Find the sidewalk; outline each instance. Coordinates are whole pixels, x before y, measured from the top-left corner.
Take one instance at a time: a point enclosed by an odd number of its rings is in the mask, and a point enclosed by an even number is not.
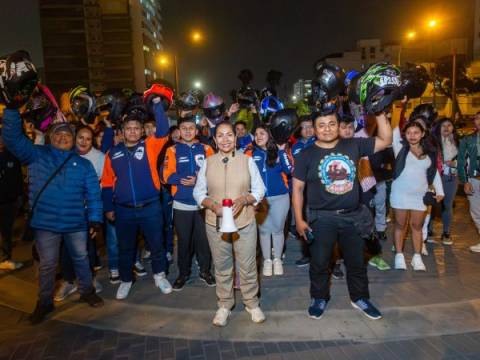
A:
[[[20,344],[26,343],[32,348],[38,336],[47,336],[44,353],[73,344],[64,333],[72,332],[81,338],[85,337],[85,342],[75,347],[81,353],[70,358],[99,358],[87,356],[89,352],[108,353],[105,358],[123,358],[124,350],[130,359],[144,358],[131,355],[137,351],[159,359],[162,354],[186,358],[220,358],[220,353],[227,352],[221,358],[238,358],[256,355],[281,354],[287,358],[383,359],[463,358],[480,359],[480,280],[480,254],[469,253],[468,246],[477,242],[478,236],[469,218],[465,198],[458,197],[453,232],[454,246],[429,245],[430,255],[424,259],[428,272],[415,274],[410,268],[405,272],[393,270],[382,272],[369,268],[371,298],[383,312],[384,320],[370,321],[350,306],[345,280],[332,280],[332,299],[322,320],[312,320],[305,315],[309,303],[308,286],[308,268],[298,268],[293,264],[299,256],[299,244],[293,239],[288,240],[284,277],[261,278],[261,303],[268,320],[262,325],[253,325],[244,309],[237,291],[237,303],[228,326],[221,329],[211,326],[211,320],[216,309],[215,289],[205,287],[197,278],[180,292],[163,295],[154,286],[150,275],[136,282],[128,299],[121,302],[114,299],[116,287],[109,284],[106,271],[102,270],[98,277],[105,289],[101,294],[107,303],[103,309],[92,309],[76,301],[78,294],[58,305],[54,318],[40,328],[31,328],[25,322],[23,313],[32,311],[36,297],[35,271],[32,265],[12,274],[0,274],[0,304],[17,311],[1,309],[0,313],[11,311],[15,326],[5,328],[2,323],[0,338],[11,340],[8,347],[10,356]],[[384,246],[384,258],[392,264],[391,236]],[[29,244],[15,248],[17,256],[29,257]],[[407,241],[407,263],[411,256],[411,243]],[[169,279],[173,282],[177,271],[173,266]],[[116,339],[110,349],[104,345],[112,338]],[[42,334],[28,337],[29,332]]]

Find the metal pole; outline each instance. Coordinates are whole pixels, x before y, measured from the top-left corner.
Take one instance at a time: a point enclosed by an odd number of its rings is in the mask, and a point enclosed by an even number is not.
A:
[[[457,110],[456,88],[457,73],[456,72],[456,50],[454,47],[452,57],[452,116],[451,114],[452,121],[455,121],[455,117]]]
[[[174,58],[175,76],[175,91],[178,96],[179,93],[179,78],[178,65],[177,56],[175,53]]]

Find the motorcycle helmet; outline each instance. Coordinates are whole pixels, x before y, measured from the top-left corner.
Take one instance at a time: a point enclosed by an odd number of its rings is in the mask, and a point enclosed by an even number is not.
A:
[[[41,131],[46,131],[49,125],[55,121],[53,120],[65,121],[63,115],[59,109],[58,103],[49,89],[45,86],[39,83],[38,82],[37,86],[26,105],[25,111],[21,114],[23,119],[34,124],[35,128]]]
[[[151,87],[144,92],[143,97],[144,102],[146,106],[148,112],[153,115],[153,105],[151,100],[155,97],[160,97],[163,109],[166,111],[169,109],[173,102],[173,98],[174,94],[173,88],[165,84],[155,83],[151,85]]]
[[[325,62],[316,62],[315,69],[314,79],[312,82],[312,98],[315,103],[327,103],[334,99],[344,91],[345,75],[342,69],[336,65]]]
[[[96,112],[99,113],[103,111],[109,111],[108,120],[116,123],[116,122],[120,121],[127,103],[127,98],[124,92],[118,89],[106,89],[96,100]]]
[[[4,104],[8,107],[13,107],[18,108],[24,105],[29,99],[37,85],[38,81],[37,71],[31,60],[29,53],[23,50],[18,51],[5,57],[0,58],[0,102]]]
[[[280,145],[285,144],[293,133],[295,124],[299,123],[295,109],[282,109],[273,114],[270,123],[270,128],[272,136],[276,143]]]
[[[409,121],[411,121],[420,116],[422,116],[425,118],[426,122],[427,129],[430,129],[437,118],[438,114],[436,110],[433,105],[434,104],[429,103],[425,103],[419,105],[415,107],[411,114],[410,113]]]
[[[277,97],[273,96],[267,96],[261,101],[260,106],[260,113],[265,121],[267,121],[271,116],[271,115],[280,110],[284,109],[284,105]]]
[[[68,96],[69,96],[70,105],[72,112],[76,117],[80,119],[84,119],[88,123],[93,123],[95,118],[95,111],[96,103],[95,99],[92,95],[88,93],[87,88],[82,86],[77,86],[70,91]]]
[[[192,90],[189,90],[185,92],[182,92],[178,98],[175,103],[177,107],[177,109],[187,111],[192,111],[196,109],[200,104],[200,100]]]
[[[354,77],[355,78],[359,73],[359,72],[355,70],[350,70],[352,71],[347,72],[345,76],[345,87],[348,87]]]
[[[124,117],[135,118],[141,122],[145,122],[149,117],[147,110],[143,101],[143,94],[135,92],[133,92],[128,99],[124,112]]]
[[[406,95],[409,99],[418,98],[423,94],[426,88],[429,81],[429,76],[427,71],[425,67],[418,65],[409,64],[402,70],[401,75],[401,93],[404,97]]]
[[[248,86],[244,87],[243,87],[239,90],[238,91],[236,95],[236,100],[238,104],[239,104],[241,108],[248,108],[252,105],[256,105],[258,100],[258,97],[256,91],[252,88]]]
[[[225,104],[223,98],[212,93],[208,93],[203,100],[202,107],[204,115],[215,125],[219,123],[224,120],[225,110]]]
[[[378,63],[371,66],[360,79],[360,101],[368,114],[375,114],[383,111],[399,98],[400,94],[401,79],[400,78],[400,70],[394,65],[387,63]]]

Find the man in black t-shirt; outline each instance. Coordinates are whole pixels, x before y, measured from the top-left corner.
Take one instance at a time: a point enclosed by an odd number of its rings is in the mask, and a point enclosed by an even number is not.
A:
[[[335,114],[319,115],[314,120],[314,127],[317,140],[314,145],[304,150],[296,159],[293,180],[292,202],[295,215],[297,232],[307,241],[313,237],[313,241],[310,245],[311,261],[310,267],[311,295],[312,300],[308,312],[310,317],[318,319],[322,316],[330,297],[329,280],[329,266],[334,246],[337,241],[342,252],[347,273],[347,282],[352,306],[360,310],[370,319],[380,319],[382,315],[369,300],[367,269],[364,260],[364,242],[352,219],[361,212],[360,199],[360,187],[357,174],[357,165],[360,158],[385,149],[392,143],[392,129],[384,113],[377,116],[377,138],[367,138],[339,139],[339,116]],[[303,217],[302,210],[304,199],[303,192],[306,185],[309,220],[308,224]]]

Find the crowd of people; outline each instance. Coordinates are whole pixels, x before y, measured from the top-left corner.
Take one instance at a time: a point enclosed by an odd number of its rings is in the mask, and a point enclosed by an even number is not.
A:
[[[39,292],[37,305],[29,320],[36,325],[54,310],[55,303],[78,291],[82,301],[93,307],[102,307],[101,284],[95,275],[101,268],[100,239],[104,239],[110,284],[118,284],[116,299],[125,300],[134,289],[134,279],[148,275],[144,264],[149,261],[154,285],[163,295],[182,290],[191,280],[194,257],[199,268],[198,277],[209,287],[216,287],[218,307],[212,324],[225,327],[235,302],[234,288],[240,290],[245,308],[256,324],[266,320],[259,301],[259,273],[266,277],[284,275],[283,261],[288,237],[302,241],[302,256],[295,265],[309,267],[311,302],[307,310],[310,317],[320,319],[330,299],[330,277],[346,277],[352,306],[373,320],[383,316],[370,299],[366,264],[385,272],[391,266],[382,258],[382,246],[386,243],[389,212],[394,219],[393,233],[394,269],[406,270],[405,240],[409,231],[414,245],[410,263],[414,271],[427,271],[421,256],[429,255],[424,242],[431,241],[435,208],[441,207],[442,244],[452,245],[451,229],[453,205],[459,182],[464,185],[474,223],[480,233],[480,191],[479,136],[477,132],[459,141],[452,119],[439,118],[432,104],[421,104],[406,118],[407,95],[402,100],[403,110],[399,123],[392,130],[391,105],[399,93],[386,100],[386,86],[375,97],[367,76],[375,71],[386,77],[396,76],[394,67],[371,67],[362,77],[366,91],[361,91],[358,105],[347,94],[356,75],[344,77],[338,68],[326,63],[317,67],[316,96],[309,112],[299,115],[298,106],[285,106],[270,88],[260,99],[252,88],[241,89],[228,111],[222,97],[192,90],[176,95],[167,84],[155,83],[142,93],[116,91],[94,96],[81,86],[63,94],[59,105],[46,86],[37,83],[35,68],[25,52],[17,52],[5,60],[7,71],[0,82],[4,110],[0,135],[0,187],[1,257],[0,270],[16,270],[23,265],[12,258],[12,229],[24,196],[22,165],[28,179],[28,227],[34,235],[33,255],[39,267]],[[177,263],[178,273],[172,284],[168,277],[171,262]],[[473,122],[480,132],[480,113]],[[480,244],[470,247],[472,252],[480,252]],[[360,117],[354,106],[365,107]],[[335,81],[322,75],[330,71]],[[58,268],[62,276],[56,285]]]

